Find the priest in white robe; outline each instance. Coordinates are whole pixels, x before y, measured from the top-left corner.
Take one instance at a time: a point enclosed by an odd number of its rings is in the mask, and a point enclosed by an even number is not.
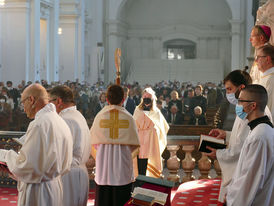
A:
[[[208,148],[213,152],[209,153],[204,153],[207,155],[217,159],[221,168],[222,174],[222,179],[219,196],[219,201],[224,203],[224,199],[227,189],[227,187],[231,180],[237,165],[239,158],[240,153],[244,142],[250,131],[250,129],[247,124],[248,120],[245,119],[243,120],[236,116],[232,129],[232,131],[225,131],[218,129],[213,129],[209,134],[218,138],[225,139],[228,146],[226,149],[220,149],[216,150],[212,148]],[[237,98],[240,91],[252,82],[251,78],[248,73],[240,70],[234,70],[225,77],[224,82],[226,90],[226,97],[230,103],[236,105],[238,101]],[[272,120],[271,114],[268,108],[265,109],[265,114]]]
[[[1,161],[5,161],[11,173],[18,182],[18,206],[58,206],[63,205],[63,190],[61,176],[70,169],[72,158],[72,139],[70,130],[65,122],[57,113],[54,104],[48,103],[48,96],[45,88],[38,84],[33,84],[25,89],[21,97],[21,101],[24,107],[24,110],[29,118],[34,119],[29,125],[28,129],[27,129],[24,142],[18,154],[12,150],[0,150],[0,155]]]
[[[64,194],[63,195],[63,204],[66,206],[87,206],[89,187],[89,179],[88,172],[86,167],[86,163],[89,159],[91,148],[91,143],[90,132],[86,120],[80,112],[76,108],[74,100],[74,96],[72,91],[69,87],[65,86],[56,86],[49,91],[49,102],[55,104],[57,112],[65,121],[68,125],[71,131],[73,140],[73,157],[70,171],[62,176]]]
[[[239,103],[236,107],[237,115],[242,118],[247,118],[249,122],[248,125],[250,127],[251,131],[245,140],[242,148],[237,166],[231,182],[228,186],[227,189],[226,201],[228,206],[251,206],[249,205],[258,206],[267,206],[274,205],[274,173],[273,169],[274,159],[274,132],[273,125],[267,116],[264,115],[264,109],[267,103],[267,93],[264,87],[260,85],[248,85],[240,94],[239,99]]]
[[[274,118],[274,46],[268,45],[261,47],[257,52],[256,60],[255,60],[258,66],[258,68],[261,72],[262,73],[259,84],[265,87],[267,91],[268,95],[268,101],[267,105],[270,110],[272,114],[272,118]]]
[[[118,85],[112,85],[108,87],[107,94],[107,100],[110,105],[105,106],[97,115],[90,130],[91,134],[91,144],[96,150],[96,172],[95,177],[96,189],[95,206],[105,206],[109,205],[114,206],[120,206],[125,204],[130,199],[131,195],[132,182],[134,181],[133,164],[133,158],[137,155],[137,151],[139,147],[139,141],[138,134],[135,122],[132,116],[122,105],[123,104],[124,92],[122,87]]]
[[[163,169],[161,156],[167,144],[167,134],[169,129],[169,125],[159,109],[157,108],[156,103],[156,96],[154,91],[150,88],[146,88],[143,92],[141,102],[135,110],[133,116],[135,120],[137,125],[140,142],[140,148],[138,156],[138,174],[145,175],[158,178],[161,177],[162,171]]]
[[[254,57],[256,57],[257,53],[257,49],[267,44],[271,36],[271,30],[268,26],[260,24],[261,25],[255,25],[252,29],[250,36],[250,41],[253,47],[255,48]],[[252,83],[255,84],[259,83],[261,77],[261,73],[258,68],[256,61],[254,61],[252,66],[250,70],[250,75],[252,79]]]

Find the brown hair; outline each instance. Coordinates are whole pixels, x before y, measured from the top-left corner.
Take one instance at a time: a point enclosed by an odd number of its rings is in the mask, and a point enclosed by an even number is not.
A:
[[[58,97],[61,98],[64,103],[74,103],[75,105],[74,95],[72,91],[68,86],[60,85],[58,86],[57,86],[49,90],[48,93],[52,96]]]
[[[112,105],[119,105],[122,101],[124,97],[124,91],[122,87],[118,85],[110,85],[107,90],[107,94],[106,95],[108,102]]]
[[[261,51],[265,54],[263,55],[270,56],[272,64],[274,65],[274,46],[270,45],[265,45],[263,46],[258,49],[263,50]]]

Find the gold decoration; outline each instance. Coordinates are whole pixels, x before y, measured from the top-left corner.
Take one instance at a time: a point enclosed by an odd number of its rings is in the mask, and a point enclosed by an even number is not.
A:
[[[117,139],[119,136],[119,128],[129,128],[129,121],[127,120],[120,120],[119,117],[119,111],[115,109],[114,109],[110,111],[110,119],[105,119],[101,120],[99,124],[100,124],[100,128],[109,128],[110,130],[110,138],[113,139]]]
[[[120,85],[120,73],[121,75],[120,71],[121,59],[120,60],[121,56],[121,50],[120,48],[116,48],[115,53],[115,61],[116,73],[117,77],[116,80],[116,84]]]

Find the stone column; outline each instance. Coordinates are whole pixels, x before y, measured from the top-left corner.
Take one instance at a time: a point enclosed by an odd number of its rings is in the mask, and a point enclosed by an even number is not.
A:
[[[59,81],[59,36],[58,32],[59,26],[59,11],[60,9],[59,0],[54,0],[53,17],[54,20],[53,25],[53,53],[52,57],[53,59],[53,80],[55,81]]]
[[[231,46],[232,44],[231,53],[231,66],[232,70],[240,69],[242,65],[240,64],[241,56],[241,40],[240,36],[242,20],[238,19],[233,19],[229,21],[231,25],[231,33],[232,37]]]
[[[123,34],[119,32],[119,27],[118,24],[120,23],[115,20],[108,20],[107,23],[107,29],[108,29],[107,33],[107,37],[108,45],[107,43],[108,48],[106,48],[105,53],[107,57],[105,67],[105,83],[114,82],[116,78],[116,70],[114,60],[115,60],[114,57],[115,49],[117,48],[121,48],[121,40],[120,36]],[[124,55],[123,52],[125,51],[121,50],[122,56]]]
[[[80,39],[79,43],[80,43],[79,57],[80,63],[79,65],[81,73],[80,80],[83,83],[85,80],[85,0],[81,0],[80,9],[80,23],[79,27],[80,31]]]
[[[3,81],[2,74],[3,63],[2,60],[2,40],[3,42],[2,37],[2,35],[0,35],[0,81]],[[2,24],[2,9],[4,6],[5,5],[0,5],[0,31],[3,31]]]
[[[74,50],[74,80],[78,79],[79,78],[78,73],[78,38],[79,32],[78,32],[79,30],[78,25],[79,27],[78,18],[79,17],[76,17],[75,22],[75,32],[74,43],[75,41]]]
[[[32,48],[32,50],[31,48],[33,58],[32,63],[32,67],[34,71],[34,81],[38,81],[42,80],[40,78],[40,0],[36,0],[31,2],[31,11],[33,11],[31,14],[32,29],[31,34],[32,38],[32,44],[31,42]]]
[[[211,161],[207,156],[202,153],[202,157],[201,158],[198,162],[198,167],[200,171],[201,175],[199,178],[200,179],[209,179],[209,172],[211,168]]]
[[[221,174],[222,174],[220,166],[218,160],[214,160],[214,168],[217,174],[217,178],[221,178]]]
[[[186,175],[186,176],[183,177],[182,182],[186,182],[189,181],[194,180],[194,176],[193,178],[192,174],[195,167],[195,160],[192,156],[191,153],[194,151],[195,147],[194,145],[184,145],[182,149],[185,153],[185,157],[183,161],[182,159],[182,167]]]
[[[167,149],[170,153],[170,157],[167,161],[167,166],[169,173],[167,179],[174,182],[178,182],[180,178],[178,174],[178,171],[180,167],[180,161],[176,154],[177,152],[180,148],[178,145],[169,145],[168,144]]]

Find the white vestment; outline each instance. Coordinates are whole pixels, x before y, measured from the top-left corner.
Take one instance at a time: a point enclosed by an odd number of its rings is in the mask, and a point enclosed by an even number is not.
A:
[[[139,141],[137,129],[136,124],[131,114],[123,107],[115,105],[107,105],[97,114],[95,118],[92,126],[90,130],[91,138],[91,144],[95,147],[96,151],[96,167],[95,182],[99,185],[119,186],[126,185],[134,181],[133,166],[133,161],[134,155],[139,146]]]
[[[36,113],[35,118],[30,124],[25,135],[25,140],[18,154],[12,150],[0,150],[0,155],[4,155],[9,169],[18,181],[18,206],[62,206],[63,196],[63,192],[61,176],[70,169],[72,158],[72,139],[70,129],[62,118],[56,113],[55,106],[50,103]]]
[[[72,106],[61,111],[59,114],[65,121],[68,125],[71,131],[73,140],[73,156],[71,168],[69,172],[62,176],[64,194],[63,197],[65,206],[86,206],[87,204],[89,188],[89,178],[86,166],[86,162],[88,161],[90,155],[91,147],[91,143],[90,132],[86,121],[82,114],[78,110],[77,112],[76,106]]]
[[[133,116],[135,120],[137,125],[140,142],[139,158],[144,159],[148,158],[148,162],[146,175],[154,177],[160,177],[163,169],[161,156],[167,144],[167,135],[169,128],[169,126],[161,112],[158,108],[153,109],[155,110],[145,111],[138,108],[140,107],[136,107]],[[136,168],[135,171],[136,174]]]
[[[272,115],[272,119],[274,119],[274,67],[273,67],[269,69],[262,74],[261,75],[261,76],[259,84],[265,87],[267,91],[268,95],[268,101],[267,105],[270,110]]]
[[[267,206],[274,205],[274,194],[273,190],[274,184],[274,172],[273,168],[274,158],[274,129],[265,123],[261,123],[253,129],[245,140],[235,172],[231,182],[227,188],[227,195],[226,197],[228,206],[251,206],[249,205],[258,206]]]
[[[242,147],[244,142],[250,131],[250,129],[248,125],[248,121],[247,119],[243,120],[236,116],[231,132],[226,132],[227,135],[226,140],[229,140],[228,147],[225,149],[217,150],[216,152],[216,156],[222,171],[222,181],[219,196],[219,200],[220,202],[224,202],[224,198],[226,193],[227,186],[230,182],[231,180],[237,165]],[[269,118],[272,123],[272,119],[271,114],[268,108],[266,106],[265,113]]]

